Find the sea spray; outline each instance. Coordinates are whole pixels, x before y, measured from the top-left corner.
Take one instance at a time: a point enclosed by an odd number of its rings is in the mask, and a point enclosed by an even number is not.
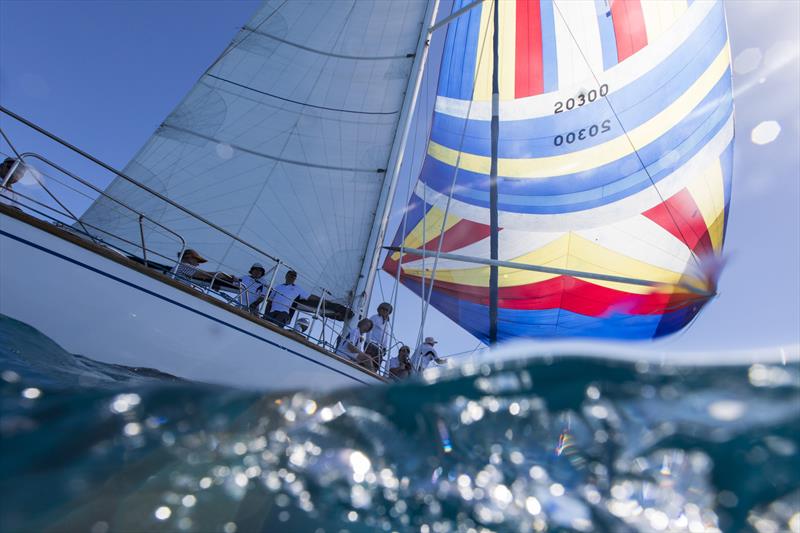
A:
[[[3,317],[0,326],[3,413],[0,446],[3,531],[343,531],[795,531],[800,525],[800,450],[800,367],[796,364],[699,367],[648,365],[594,358],[537,358],[525,353],[497,364],[485,363],[446,373],[431,382],[415,381],[318,395],[311,390],[270,395],[177,381],[168,376],[97,363],[68,353],[26,325]]]

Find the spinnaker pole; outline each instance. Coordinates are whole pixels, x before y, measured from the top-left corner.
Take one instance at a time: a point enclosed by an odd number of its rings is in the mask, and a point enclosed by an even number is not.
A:
[[[491,155],[489,193],[490,197],[490,260],[495,261],[499,260],[498,250],[499,246],[498,233],[498,191],[497,187],[498,169],[499,110],[499,2],[495,0],[493,19],[493,28],[492,99],[491,134]],[[498,295],[498,268],[497,263],[490,264],[489,295],[489,342],[491,346],[497,343]]]

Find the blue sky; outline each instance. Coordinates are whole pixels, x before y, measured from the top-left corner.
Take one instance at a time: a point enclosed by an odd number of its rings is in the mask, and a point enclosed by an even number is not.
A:
[[[119,168],[124,166],[260,4],[252,1],[148,1],[33,1],[1,0],[0,5],[0,103],[46,127]],[[722,276],[719,295],[687,331],[657,342],[666,349],[727,349],[799,343],[800,339],[800,76],[800,1],[727,1],[737,113],[733,196],[726,248],[730,260]],[[476,340],[431,308],[425,331],[442,339],[442,352],[453,353],[475,348]],[[421,302],[403,287],[399,290],[400,338],[415,341]],[[37,140],[14,127],[6,117],[0,120],[24,150],[44,149]],[[425,121],[418,120],[414,151],[417,161],[424,146]],[[414,173],[408,169],[398,188],[398,207]],[[781,128],[775,139],[765,144],[756,144],[774,129],[773,121]],[[388,295],[393,281],[383,273],[381,286]],[[435,77],[425,84],[428,97],[435,86]],[[107,176],[93,176],[99,184],[106,184]],[[430,99],[423,96],[421,104],[429,107]],[[86,206],[73,199],[76,210]]]

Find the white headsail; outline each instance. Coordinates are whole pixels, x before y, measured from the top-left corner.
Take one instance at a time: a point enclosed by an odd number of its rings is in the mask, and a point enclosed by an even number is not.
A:
[[[383,183],[426,10],[425,1],[382,2],[360,1],[270,0],[254,16],[126,167],[124,173],[278,258],[300,272],[301,277],[331,291],[335,300],[348,302],[356,285]],[[251,250],[119,178],[106,191],[183,235],[188,245],[228,267],[246,271],[254,257]],[[117,206],[101,197],[84,213],[83,221],[136,242],[140,239],[138,221],[120,216]],[[146,246],[174,256],[174,241],[149,230]]]

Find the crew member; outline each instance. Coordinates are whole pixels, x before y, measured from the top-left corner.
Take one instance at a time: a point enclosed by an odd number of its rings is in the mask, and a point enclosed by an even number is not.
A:
[[[365,353],[371,357],[371,370],[376,371],[381,365],[384,355],[388,353],[389,335],[389,317],[392,311],[392,305],[386,302],[382,302],[377,309],[377,313],[369,318],[373,324],[372,330],[368,333],[366,338]]]
[[[266,288],[262,281],[266,273],[265,268],[259,263],[254,263],[249,271],[249,274],[244,276],[239,280],[240,290],[240,303],[252,313],[257,315],[259,306],[266,296]]]
[[[414,354],[411,361],[414,372],[422,372],[434,362],[441,364],[445,363],[444,359],[438,357],[435,347],[437,341],[432,337],[426,337],[423,342],[418,348]]]
[[[370,368],[368,365],[371,361],[370,357],[360,349],[362,335],[367,333],[373,328],[373,324],[371,320],[366,318],[359,321],[356,326],[352,327],[348,333],[342,336],[337,347],[336,353],[353,361],[366,368]]]
[[[281,326],[285,326],[289,321],[291,317],[290,310],[296,298],[307,299],[310,294],[304,289],[295,283],[297,276],[297,272],[290,270],[285,274],[285,283],[279,285],[272,290],[270,297],[272,301],[270,310],[265,317]]]

